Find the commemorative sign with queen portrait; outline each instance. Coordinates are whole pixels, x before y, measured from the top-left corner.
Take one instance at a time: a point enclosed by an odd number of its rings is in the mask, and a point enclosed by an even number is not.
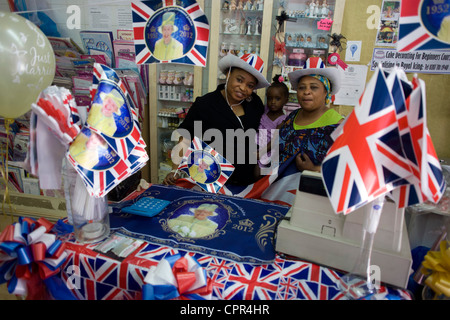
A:
[[[131,5],[132,9],[133,29],[137,64],[164,63],[176,63],[206,67],[206,61],[209,37],[209,26],[208,21],[196,0],[166,0],[160,1],[152,0],[150,1],[133,1]]]
[[[407,52],[425,50],[448,50],[450,47],[450,0],[402,0],[401,5],[399,23],[399,40],[397,44],[397,50],[400,52]]]
[[[146,145],[141,133],[136,108],[124,84],[115,71],[107,66],[95,63],[93,73],[93,82],[90,88],[91,104],[88,109],[88,114],[84,127],[71,144],[66,157],[82,178],[90,195],[97,197],[103,197],[118,184],[142,168],[148,160],[148,155],[145,150]]]

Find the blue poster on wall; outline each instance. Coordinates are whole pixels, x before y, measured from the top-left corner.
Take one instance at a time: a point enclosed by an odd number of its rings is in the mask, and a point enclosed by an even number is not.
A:
[[[187,64],[205,67],[206,61],[209,37],[209,26],[208,21],[201,8],[195,0],[170,0],[162,1],[153,0],[149,1],[133,1],[131,5],[132,9],[133,28],[136,53],[136,64],[163,63],[176,63]]]

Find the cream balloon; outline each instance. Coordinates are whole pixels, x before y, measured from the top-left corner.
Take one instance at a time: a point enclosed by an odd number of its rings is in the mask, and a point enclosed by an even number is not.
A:
[[[52,47],[48,39],[37,26],[28,20],[14,13],[0,12],[0,116],[7,118],[14,119],[28,112],[42,90],[51,85],[54,78],[55,70],[55,59]]]

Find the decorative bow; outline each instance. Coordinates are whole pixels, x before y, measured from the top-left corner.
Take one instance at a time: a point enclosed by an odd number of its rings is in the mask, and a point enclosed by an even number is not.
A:
[[[277,33],[283,32],[284,21],[285,21],[289,19],[289,17],[285,11],[282,11],[280,15],[281,16],[276,16],[276,20],[278,21],[278,26]]]
[[[425,282],[438,296],[443,294],[447,297],[450,297],[450,246],[448,246],[448,242],[445,240],[440,243],[440,251],[429,251],[425,257],[422,264],[425,269],[424,274],[428,276],[425,281]]]
[[[279,41],[275,36],[272,38],[275,44],[274,47],[274,52],[277,57],[283,56],[285,54],[286,50],[286,46],[285,42],[283,42]]]
[[[274,58],[273,65],[273,66],[277,66],[281,68],[284,67],[284,64],[282,59],[278,58]]]
[[[330,42],[330,46],[334,46],[336,48],[335,53],[338,49],[340,52],[343,48],[342,43],[342,39],[346,39],[342,34],[338,34],[334,33],[331,35],[327,35],[332,39]]]
[[[35,298],[39,298],[40,290],[42,290],[42,282],[51,278],[59,273],[61,265],[65,261],[67,254],[64,250],[65,244],[58,240],[55,235],[49,233],[53,226],[47,219],[41,218],[37,221],[31,218],[25,218],[21,217],[18,222],[8,226],[0,235],[0,283],[8,282],[8,292],[16,295],[27,296],[31,299]]]
[[[152,267],[144,279],[143,292],[143,300],[168,300],[172,299],[193,300],[207,300],[211,298],[212,290],[212,284],[205,271],[200,265],[196,259],[186,254],[183,258],[179,253],[165,258],[156,267]]]

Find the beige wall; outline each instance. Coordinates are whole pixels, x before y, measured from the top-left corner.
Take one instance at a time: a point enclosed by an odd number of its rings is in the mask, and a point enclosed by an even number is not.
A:
[[[450,105],[449,101],[450,87],[450,75],[419,74],[419,78],[425,81],[426,85],[427,100],[427,120],[429,131],[439,158],[450,158],[450,146],[447,144],[450,137]],[[377,29],[369,29],[366,21],[372,19],[373,12],[367,13],[369,5],[376,5],[381,8],[382,0],[346,0],[345,9],[342,26],[342,34],[350,41],[362,41],[362,45],[361,60],[358,64],[369,64],[371,60],[377,32]],[[350,112],[351,107],[341,107],[341,112],[344,113]],[[367,80],[373,75],[369,68],[369,70]],[[345,59],[345,52],[341,52],[341,57]],[[408,78],[412,78],[412,74],[408,74]]]

